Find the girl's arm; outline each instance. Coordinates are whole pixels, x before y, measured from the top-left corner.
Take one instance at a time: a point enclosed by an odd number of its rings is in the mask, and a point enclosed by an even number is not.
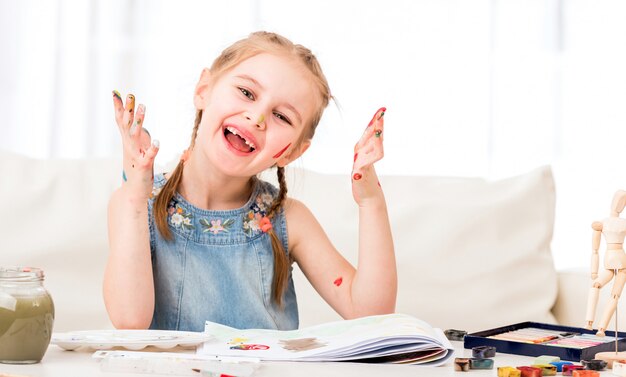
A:
[[[395,309],[397,286],[397,274],[393,243],[385,199],[372,164],[383,157],[382,140],[384,107],[378,111],[366,129],[363,136],[355,148],[352,188],[353,195],[359,207],[359,253],[357,270],[349,264],[334,247],[313,215],[303,204],[291,199],[286,207],[286,214],[289,225],[289,239],[292,255],[314,287],[327,302],[343,317],[347,319],[369,315],[393,313]]]
[[[116,121],[121,134],[124,153],[124,183],[113,194],[110,200],[108,211],[109,254],[104,276],[103,289],[104,300],[110,318],[115,328],[148,328],[152,320],[154,305],[154,290],[149,240],[148,215],[147,201],[153,185],[153,163],[158,150],[158,140],[150,144],[150,136],[141,128],[145,114],[145,106],[139,105],[135,116],[134,96],[128,95],[125,107],[118,93],[114,92],[113,98]]]

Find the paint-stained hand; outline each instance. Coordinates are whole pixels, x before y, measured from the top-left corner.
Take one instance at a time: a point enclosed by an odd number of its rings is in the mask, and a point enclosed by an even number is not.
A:
[[[127,185],[135,187],[147,196],[152,190],[154,160],[159,149],[159,143],[156,139],[151,143],[151,138],[148,132],[142,127],[145,116],[145,105],[139,104],[135,112],[135,97],[131,94],[127,95],[125,105],[122,101],[121,95],[117,91],[113,91],[113,103],[115,115],[115,119],[119,129],[123,146],[123,178]]]
[[[352,172],[352,187],[353,197],[360,206],[368,199],[381,196],[381,188],[373,164],[384,157],[383,144],[384,116],[386,109],[383,107],[378,110],[368,125],[361,138],[354,147],[354,162]]]

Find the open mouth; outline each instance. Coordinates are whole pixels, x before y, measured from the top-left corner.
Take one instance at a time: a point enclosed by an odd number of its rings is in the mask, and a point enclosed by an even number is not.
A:
[[[248,140],[242,135],[240,135],[236,129],[232,127],[226,127],[224,130],[224,135],[227,140],[232,147],[241,152],[250,153],[254,151],[257,147],[252,142]]]

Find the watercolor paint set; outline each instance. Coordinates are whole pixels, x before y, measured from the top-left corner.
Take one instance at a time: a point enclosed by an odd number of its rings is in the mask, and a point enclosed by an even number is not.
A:
[[[516,324],[477,332],[466,335],[464,339],[464,346],[467,350],[477,346],[491,346],[496,347],[497,352],[530,356],[540,356],[544,355],[559,356],[562,360],[577,361],[594,359],[597,352],[616,351],[616,340],[614,331],[606,331],[606,337],[597,337],[596,330],[532,322],[524,322]],[[617,345],[618,351],[626,351],[626,332],[617,332]]]

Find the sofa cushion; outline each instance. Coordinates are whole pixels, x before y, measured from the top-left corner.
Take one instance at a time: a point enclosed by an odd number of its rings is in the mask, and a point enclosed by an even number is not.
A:
[[[0,219],[3,241],[0,264],[11,266],[34,266],[42,268],[46,276],[44,284],[53,297],[56,313],[54,331],[111,328],[104,306],[101,292],[103,273],[108,251],[106,217],[106,210],[109,196],[121,180],[120,164],[110,160],[38,160],[0,151],[0,174],[3,178],[0,187],[0,195],[3,199],[3,215]]]
[[[557,283],[550,247],[554,224],[555,192],[551,168],[543,167],[523,175],[497,181],[488,181],[478,178],[381,176],[380,181],[387,200],[396,251],[399,281],[397,311],[413,315],[441,328],[456,328],[475,331],[528,320],[555,323],[551,310],[556,299]],[[349,175],[332,176],[294,169],[287,172],[290,195],[300,199],[312,210],[337,248],[355,265],[357,260],[358,231],[358,211],[351,195]],[[295,276],[302,326],[339,318],[315,293],[301,273]]]
[[[475,178],[410,177],[382,176],[380,180],[387,198],[394,236],[399,276],[398,311],[411,314],[442,328],[461,328],[470,331],[527,320],[554,322],[550,311],[556,295],[556,279],[549,247],[554,219],[554,188],[550,169],[545,167],[521,176],[493,182]],[[1,265],[29,265],[43,268],[47,275],[45,285],[52,294],[56,307],[55,331],[111,328],[102,299],[102,278],[107,256],[106,208],[110,194],[121,182],[121,162],[113,160],[38,160],[0,151],[0,193],[4,200],[4,215],[0,220],[4,243],[0,261]],[[324,227],[337,248],[356,265],[357,245],[357,208],[352,198],[349,175],[327,175],[295,169],[287,172],[290,193],[308,205]],[[302,327],[339,318],[317,294],[296,267],[295,277]]]

